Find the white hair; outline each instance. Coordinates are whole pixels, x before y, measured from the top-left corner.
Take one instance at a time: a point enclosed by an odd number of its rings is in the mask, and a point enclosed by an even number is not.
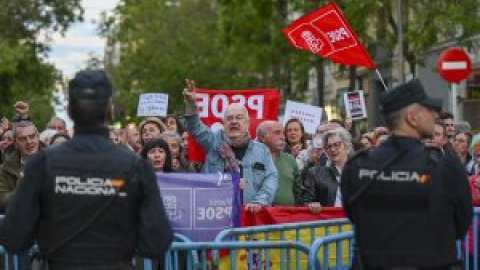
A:
[[[257,140],[260,140],[266,136],[267,132],[267,128],[276,123],[278,122],[271,120],[266,120],[262,122],[257,126],[256,133]]]
[[[335,128],[337,129],[330,130],[326,132],[323,136],[323,142],[324,146],[327,146],[328,140],[333,137],[338,136],[343,143],[348,147],[349,151],[349,155],[353,154],[352,137],[349,131],[344,128]]]

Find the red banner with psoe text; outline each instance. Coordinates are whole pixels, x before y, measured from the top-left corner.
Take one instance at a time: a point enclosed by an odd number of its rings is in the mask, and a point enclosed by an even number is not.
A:
[[[269,88],[265,89],[235,90],[211,90],[196,88],[196,103],[201,121],[215,131],[222,128],[223,118],[225,111],[229,104],[234,103],[240,103],[246,107],[249,115],[250,123],[249,129],[250,137],[254,138],[258,124],[265,120],[277,120],[278,109],[280,98],[280,94],[278,90]],[[189,136],[188,157],[190,161],[204,161],[205,154],[202,148]]]

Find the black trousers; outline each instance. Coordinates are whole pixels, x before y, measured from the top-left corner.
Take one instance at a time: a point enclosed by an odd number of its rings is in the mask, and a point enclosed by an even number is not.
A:
[[[131,261],[124,261],[108,263],[90,264],[67,263],[65,262],[55,262],[49,261],[48,265],[46,270],[131,270],[132,266]]]

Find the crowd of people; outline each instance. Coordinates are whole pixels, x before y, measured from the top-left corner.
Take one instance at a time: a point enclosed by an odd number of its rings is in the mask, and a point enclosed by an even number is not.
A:
[[[238,170],[241,175],[240,187],[243,194],[243,202],[247,209],[256,212],[263,206],[290,205],[306,206],[314,213],[318,213],[324,205],[341,207],[342,203],[339,184],[343,168],[349,157],[361,150],[377,147],[391,135],[385,126],[379,126],[369,131],[356,134],[351,120],[331,119],[320,124],[313,135],[307,133],[301,120],[295,118],[287,120],[285,125],[277,121],[267,120],[258,125],[256,134],[249,134],[249,115],[247,109],[239,104],[230,104],[226,110],[223,121],[223,129],[218,132],[213,132],[201,122],[194,103],[195,87],[193,81],[187,81],[187,87],[185,91],[186,112],[184,116],[169,115],[165,117],[147,117],[139,123],[129,123],[123,129],[110,128],[110,139],[115,143],[121,145],[151,162],[156,172],[212,172]],[[19,100],[13,106],[16,113],[13,119],[2,118],[0,130],[0,210],[5,211],[9,201],[23,175],[24,166],[27,159],[44,148],[51,147],[70,140],[73,131],[68,129],[65,120],[53,116],[43,130],[34,123],[35,117],[29,114],[29,104]],[[480,171],[480,135],[474,135],[468,123],[463,121],[455,122],[452,113],[443,112],[437,120],[433,137],[424,139],[424,144],[439,148],[444,154],[458,157],[469,175],[477,175]],[[188,162],[188,136],[193,137],[206,152],[205,162]]]
[[[98,160],[109,159],[116,162],[120,160],[94,148],[94,133],[105,133],[105,141],[102,146],[114,145],[118,155],[123,155],[133,163],[136,158],[148,166],[137,172],[141,175],[147,173],[151,164],[153,179],[153,171],[160,173],[182,172],[197,173],[237,172],[240,176],[238,187],[245,210],[259,215],[265,206],[305,206],[315,215],[325,207],[352,207],[344,204],[347,200],[347,190],[341,185],[363,177],[359,173],[352,174],[352,166],[347,164],[364,153],[387,152],[368,150],[396,148],[389,144],[402,140],[400,129],[392,130],[386,127],[398,128],[400,112],[414,128],[418,138],[410,138],[409,144],[417,144],[417,148],[433,149],[442,156],[441,160],[463,165],[458,171],[459,177],[469,174],[473,201],[479,203],[477,176],[480,172],[480,134],[473,134],[469,124],[465,122],[455,122],[452,113],[433,113],[433,108],[439,112],[441,105],[422,104],[418,95],[423,93],[421,86],[416,86],[411,98],[402,94],[405,110],[399,107],[397,100],[385,101],[390,111],[386,111],[386,126],[378,126],[370,131],[357,133],[352,120],[331,119],[320,124],[313,135],[307,133],[301,120],[291,118],[284,124],[274,120],[265,120],[256,127],[256,134],[249,134],[250,124],[249,114],[244,104],[231,103],[225,110],[222,129],[213,131],[201,121],[196,104],[196,89],[194,81],[187,80],[183,93],[185,102],[185,114],[181,117],[170,115],[166,117],[147,117],[138,124],[130,123],[121,129],[111,128],[107,139],[108,130],[100,128],[113,114],[102,107],[96,108],[101,117],[96,120],[95,115],[84,116],[87,104],[98,102],[106,108],[110,108],[111,87],[104,73],[79,73],[80,88],[75,86],[76,80],[72,81],[70,92],[79,95],[70,100],[69,111],[75,115],[73,131],[68,129],[65,120],[53,116],[43,131],[37,126],[26,102],[18,101],[13,106],[16,113],[14,119],[3,118],[0,127],[0,212],[21,205],[15,195],[19,189],[24,196],[27,188],[19,188],[26,173],[31,179],[43,177],[25,169],[29,160],[38,165],[39,156],[46,158],[47,153],[73,153],[70,161],[57,156],[55,162],[65,167],[58,171],[59,175],[65,172],[78,173],[73,167],[78,166],[88,171],[88,159],[82,156],[83,151],[91,152]],[[189,136],[207,153],[203,162],[190,162],[188,158]],[[106,85],[95,92],[92,100],[89,85],[99,81]],[[163,209],[163,205],[151,198],[158,209]],[[367,175],[369,177],[387,179],[389,176]],[[58,175],[55,179],[56,186],[64,177]],[[84,111],[75,111],[75,106],[81,105]],[[149,194],[156,197],[161,202],[159,192]],[[67,185],[84,185],[80,181]],[[394,155],[402,156],[402,151],[397,151]],[[83,164],[74,164],[77,160],[82,160]],[[391,96],[402,92],[397,89]],[[419,114],[420,109],[429,113]],[[433,133],[428,127],[431,121]],[[145,183],[153,184],[152,178]],[[421,183],[427,180],[418,178]],[[102,164],[92,164],[98,167]],[[55,193],[62,191],[55,189]]]

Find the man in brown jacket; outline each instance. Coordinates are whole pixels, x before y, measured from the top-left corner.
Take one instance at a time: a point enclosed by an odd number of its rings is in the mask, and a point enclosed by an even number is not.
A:
[[[24,165],[27,158],[38,152],[39,148],[39,140],[37,128],[32,122],[26,121],[22,121],[13,125],[13,132],[14,148],[10,153],[6,154],[4,163],[0,169],[0,212],[4,213],[10,199],[23,176]]]

